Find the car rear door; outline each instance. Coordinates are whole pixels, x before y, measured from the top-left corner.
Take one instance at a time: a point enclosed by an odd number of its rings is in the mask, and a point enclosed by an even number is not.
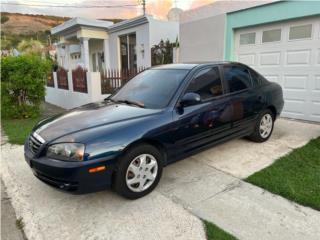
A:
[[[249,69],[242,65],[238,64],[227,64],[222,67],[223,74],[223,78],[226,88],[227,94],[229,98],[232,110],[232,132],[238,132],[241,136],[241,133],[245,134],[250,133],[255,125],[257,117],[262,109],[265,100],[263,96],[255,84],[253,84],[249,70]]]
[[[225,90],[222,82],[220,70],[218,66],[211,67],[207,67],[197,72],[190,82],[184,93],[192,92],[200,94],[201,102],[195,105],[183,107],[178,106],[172,115],[177,127],[171,136],[175,143],[176,149],[176,154],[186,153],[205,146],[216,140],[223,138],[229,132],[231,127],[232,111],[228,97],[224,96]]]

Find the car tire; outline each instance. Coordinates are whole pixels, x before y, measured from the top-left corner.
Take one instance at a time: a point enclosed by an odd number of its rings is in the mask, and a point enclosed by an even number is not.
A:
[[[159,150],[155,147],[151,145],[147,144],[142,144],[129,148],[125,153],[119,160],[119,164],[114,180],[114,188],[117,193],[129,199],[137,199],[146,195],[152,191],[156,187],[160,180],[162,174],[163,164],[163,157]]]
[[[264,142],[268,140],[272,134],[273,130],[275,117],[272,111],[268,109],[265,109],[259,116],[257,122],[255,126],[254,132],[249,136],[249,139],[255,142],[260,142],[258,143]]]

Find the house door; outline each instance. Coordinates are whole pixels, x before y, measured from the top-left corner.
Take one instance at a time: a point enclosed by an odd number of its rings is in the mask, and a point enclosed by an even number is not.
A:
[[[136,33],[130,33],[132,34],[123,35],[119,37],[120,43],[120,51],[121,65],[121,69],[136,69],[137,67],[137,63],[136,44]]]

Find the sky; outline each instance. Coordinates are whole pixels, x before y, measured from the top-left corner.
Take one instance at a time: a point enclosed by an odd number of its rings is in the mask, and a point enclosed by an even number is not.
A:
[[[0,0],[1,4],[1,11],[6,12],[12,12],[34,14],[39,14],[60,16],[73,17],[83,17],[99,19],[100,18],[120,18],[122,19],[134,17],[142,14],[142,6],[137,4],[143,0]],[[177,7],[186,10],[198,7],[216,1],[214,0],[146,0],[146,8],[147,14],[153,15],[157,18],[165,19],[170,8]],[[100,7],[94,8],[79,8],[82,6],[98,6],[96,5],[111,6],[120,5],[123,7],[111,8],[104,8]],[[63,7],[55,7],[58,6],[77,6],[77,8]],[[137,6],[124,6],[122,5],[139,5]],[[15,5],[9,5],[4,3],[17,4]]]

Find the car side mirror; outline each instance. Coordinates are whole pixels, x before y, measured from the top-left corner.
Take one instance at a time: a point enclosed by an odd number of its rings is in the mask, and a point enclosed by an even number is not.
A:
[[[180,105],[183,106],[187,106],[194,105],[201,102],[201,98],[199,94],[191,92],[187,93],[182,97],[182,98],[180,102]]]

